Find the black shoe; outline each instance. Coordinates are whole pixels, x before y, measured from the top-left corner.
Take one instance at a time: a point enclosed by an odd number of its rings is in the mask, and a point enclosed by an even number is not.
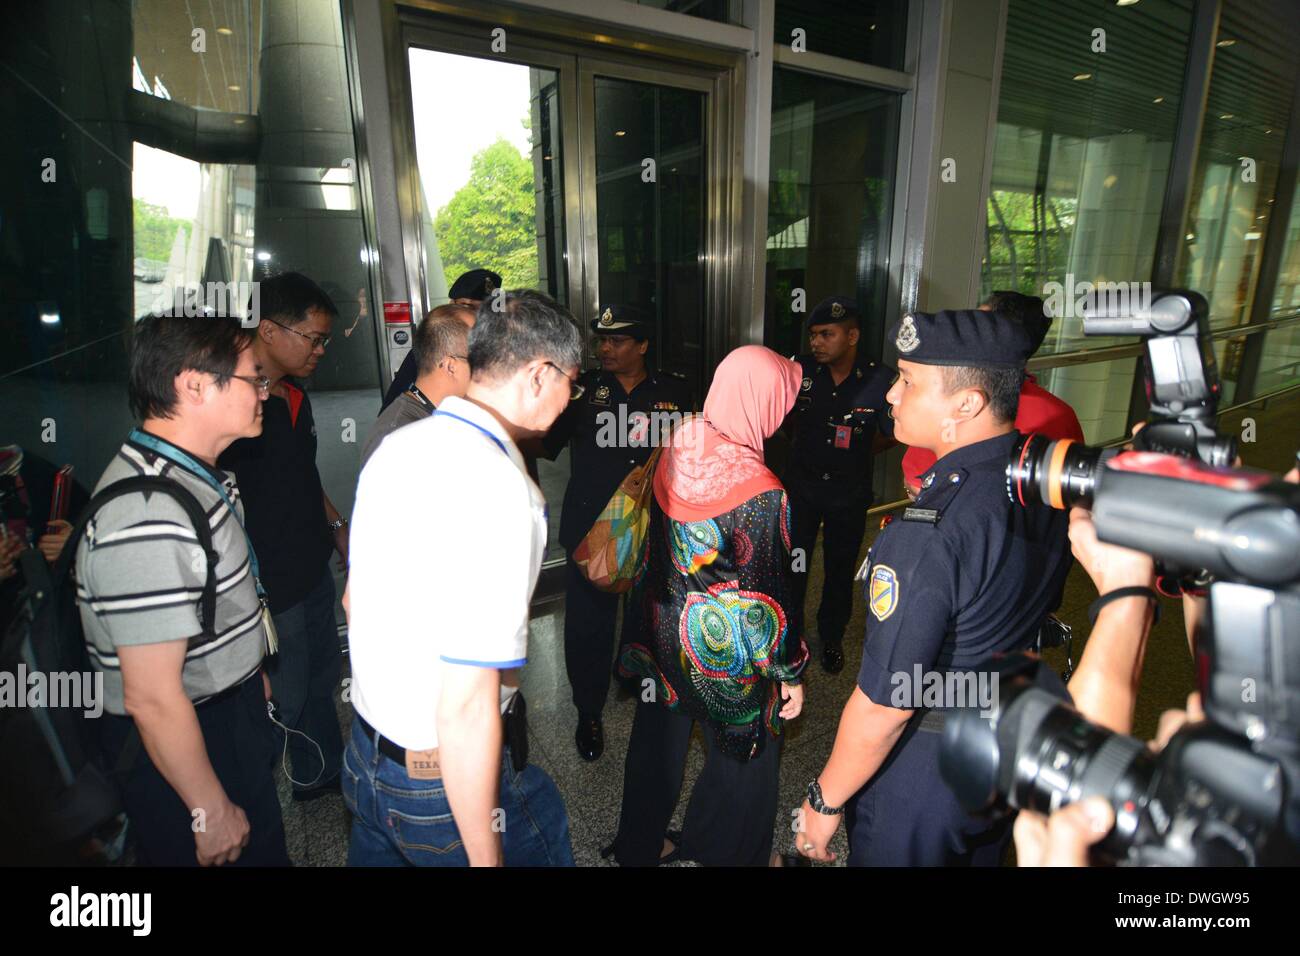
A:
[[[336,776],[330,781],[310,788],[293,790],[292,797],[295,802],[310,802],[331,794],[341,795],[341,776]]]
[[[602,755],[604,747],[603,734],[603,723],[600,716],[580,715],[575,735],[575,741],[580,757],[587,761],[595,761]]]
[[[842,646],[837,644],[828,644],[823,647],[822,654],[822,667],[829,674],[837,674],[843,669],[844,661]]]
[[[667,830],[665,836],[673,845],[673,849],[669,852],[660,856],[657,865],[668,865],[681,859],[682,832],[675,830]],[[616,849],[616,841],[599,850],[602,858],[608,860],[614,857]]]

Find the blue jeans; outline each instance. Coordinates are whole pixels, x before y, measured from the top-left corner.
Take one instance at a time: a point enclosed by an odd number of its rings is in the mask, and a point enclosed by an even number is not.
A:
[[[336,704],[340,691],[341,651],[335,618],[335,585],[327,562],[317,584],[301,602],[274,616],[278,642],[278,654],[267,659],[267,669],[280,722],[299,733],[287,734],[290,765],[295,790],[313,789],[330,783],[338,777],[343,747]],[[320,753],[307,738],[320,747]]]
[[[355,718],[343,759],[342,788],[344,800],[353,817],[348,858],[348,866],[469,866],[469,861],[440,780],[411,780],[402,766],[382,754]],[[574,866],[567,813],[556,785],[544,771],[530,763],[521,774],[515,771],[505,750],[498,796],[505,814],[501,841],[506,866]]]

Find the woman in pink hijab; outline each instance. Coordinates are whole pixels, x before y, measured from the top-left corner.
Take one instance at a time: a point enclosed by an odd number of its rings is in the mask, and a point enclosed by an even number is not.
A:
[[[619,672],[636,683],[638,705],[627,756],[619,831],[612,850],[621,865],[651,865],[680,857],[711,865],[768,865],[777,807],[781,722],[799,715],[804,694],[798,678],[809,656],[801,635],[791,632],[791,567],[788,507],[783,486],[763,462],[763,444],[778,428],[795,402],[801,380],[799,365],[761,346],[745,346],[730,353],[717,368],[702,415],[676,428],[656,470],[646,566],[627,603]],[[706,764],[691,797],[681,835],[666,831],[679,794],[693,723],[705,725]]]

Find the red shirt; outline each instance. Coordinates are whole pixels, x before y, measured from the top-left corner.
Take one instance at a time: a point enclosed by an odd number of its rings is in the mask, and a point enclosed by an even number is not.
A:
[[[1021,390],[1015,428],[1022,433],[1041,433],[1052,439],[1069,439],[1084,442],[1084,435],[1076,414],[1066,402],[1039,386],[1032,375],[1027,375]],[[917,447],[909,447],[902,460],[902,466],[905,485],[915,493],[924,475],[936,463],[936,456],[930,450]]]

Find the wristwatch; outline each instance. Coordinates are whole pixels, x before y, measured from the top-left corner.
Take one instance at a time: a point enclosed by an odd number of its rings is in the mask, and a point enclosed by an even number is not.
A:
[[[844,811],[844,806],[832,808],[825,805],[819,781],[815,778],[808,784],[807,793],[807,799],[811,808],[819,814],[828,815],[841,815]]]
[[[340,529],[349,523],[347,518],[340,516],[339,518],[329,524],[329,529],[331,533],[335,533]]]

